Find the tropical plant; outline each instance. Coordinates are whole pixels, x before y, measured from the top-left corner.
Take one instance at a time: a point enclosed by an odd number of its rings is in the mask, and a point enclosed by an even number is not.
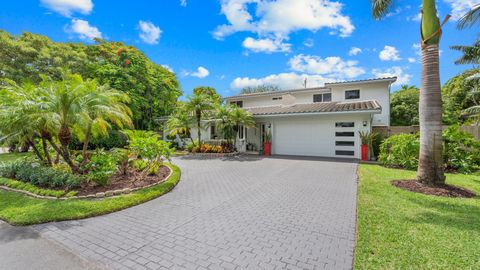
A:
[[[442,137],[442,102],[439,71],[439,47],[442,31],[442,25],[437,15],[436,0],[422,0],[422,11],[420,33],[421,39],[422,61],[422,72],[420,92],[420,116],[419,120],[420,126],[420,140],[419,165],[417,171],[417,180],[426,184],[433,185],[445,183],[445,178],[443,166],[442,145],[441,141]],[[373,17],[379,19],[386,16],[393,5],[394,0],[372,0]],[[443,23],[450,17],[448,15]]]
[[[234,136],[234,140],[233,144],[235,147],[236,143],[236,138],[238,137],[239,129],[245,127],[255,127],[256,123],[251,113],[248,111],[242,108],[235,106],[233,106],[230,112],[231,123],[233,124],[235,133]]]
[[[418,158],[419,154],[420,142],[417,134],[397,134],[399,135],[394,135],[384,140],[380,147],[379,161],[383,164],[387,166],[397,166],[408,169],[415,169],[418,165]]]
[[[457,26],[458,29],[462,29],[473,26],[475,24],[479,22],[480,22],[480,3],[478,3],[473,6],[471,10],[469,11],[458,21]]]
[[[419,89],[414,86],[402,85],[401,89],[391,94],[391,126],[403,126],[418,125],[419,121]]]
[[[263,84],[264,85],[253,86],[249,86],[245,87],[241,90],[241,94],[248,94],[253,93],[268,92],[279,91],[280,89],[279,87],[275,85]]]
[[[189,114],[194,116],[197,132],[198,144],[196,145],[201,145],[201,140],[202,120],[206,120],[208,115],[214,107],[214,103],[210,97],[204,94],[200,93],[201,94],[195,94],[188,97],[186,105],[186,110]]]
[[[206,86],[198,86],[200,87],[195,87],[193,90],[194,95],[199,95],[203,94],[204,95],[209,96],[214,105],[220,105],[222,102],[222,98],[217,92],[215,88]]]
[[[193,142],[191,134],[191,129],[194,125],[194,122],[188,109],[185,103],[178,102],[175,113],[171,115],[167,122],[167,128],[170,132],[169,135],[183,135],[188,138]]]
[[[364,145],[368,145],[368,147],[369,157],[372,158],[374,157],[373,148],[373,143],[376,138],[378,135],[378,134],[374,132],[364,131],[359,131],[358,130],[361,141],[361,143]]]
[[[129,138],[129,148],[131,152],[135,155],[137,159],[141,159],[145,161],[146,165],[141,174],[141,178],[144,178],[148,173],[151,167],[156,163],[162,162],[164,160],[170,160],[171,155],[174,153],[175,149],[171,148],[170,143],[164,141],[159,139],[159,135],[157,133],[150,131],[129,130],[125,131]]]
[[[477,69],[470,69],[448,80],[442,88],[442,93],[444,105],[443,120],[444,124],[450,125],[464,121],[465,110],[468,108],[476,105],[480,98],[475,92],[478,84],[478,79],[475,79],[475,75],[480,71]]]

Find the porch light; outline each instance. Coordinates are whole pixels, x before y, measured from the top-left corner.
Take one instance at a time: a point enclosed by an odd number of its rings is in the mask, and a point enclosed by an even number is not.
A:
[[[367,125],[367,121],[363,121],[363,126],[366,127]]]

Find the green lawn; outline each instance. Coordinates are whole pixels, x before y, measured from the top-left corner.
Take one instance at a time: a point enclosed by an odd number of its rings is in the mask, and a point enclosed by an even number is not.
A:
[[[31,155],[31,153],[3,153],[5,154],[0,154],[0,163],[3,162],[9,162],[14,161],[21,158]]]
[[[64,201],[60,200],[53,200],[37,199],[18,193],[0,190],[0,218],[12,224],[19,225],[26,225],[56,221],[78,219],[95,216],[117,211],[126,208],[137,205],[160,196],[170,191],[177,184],[180,179],[180,169],[174,165],[168,165],[173,169],[173,173],[167,181],[153,187],[142,190],[129,194],[109,198],[90,200],[85,200],[73,199]]]
[[[449,198],[430,196],[410,192],[391,186],[390,181],[394,179],[411,179],[415,178],[415,172],[395,169],[390,169],[375,165],[361,164],[359,170],[359,187],[357,227],[357,239],[355,255],[355,269],[480,269],[480,196],[471,199]],[[469,175],[447,174],[447,183],[468,188],[480,195],[480,175]]]

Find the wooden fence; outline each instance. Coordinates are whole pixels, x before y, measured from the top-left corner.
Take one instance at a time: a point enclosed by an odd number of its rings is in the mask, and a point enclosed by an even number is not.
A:
[[[374,127],[372,128],[373,132],[375,132],[381,134],[386,137],[388,137],[397,134],[413,134],[419,132],[419,126],[390,126],[386,127]],[[460,129],[471,134],[478,140],[480,140],[480,126],[461,126]],[[445,129],[449,127],[449,126],[444,125],[442,129]]]

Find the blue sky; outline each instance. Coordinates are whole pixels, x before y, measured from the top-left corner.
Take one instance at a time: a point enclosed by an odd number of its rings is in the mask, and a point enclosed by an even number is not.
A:
[[[276,84],[283,88],[301,87],[305,77],[309,88],[330,81],[361,79],[395,75],[399,77],[399,82],[394,86],[394,90],[404,83],[418,85],[420,80],[418,12],[421,0],[397,0],[389,15],[381,21],[376,21],[371,18],[370,0],[276,0],[172,0],[150,1],[145,0],[127,1],[73,0],[24,0],[20,1],[4,1],[0,10],[0,28],[14,34],[19,34],[25,31],[46,35],[56,41],[91,42],[91,38],[99,36],[112,41],[121,41],[138,47],[156,63],[166,65],[176,73],[185,94],[189,94],[195,86],[205,85],[214,87],[224,96],[236,94],[242,87],[260,84]],[[442,82],[472,66],[457,66],[453,62],[460,54],[448,48],[453,44],[472,44],[476,36],[476,29],[458,31],[455,27],[456,19],[479,0],[437,0],[440,18],[452,13],[453,17],[445,26],[441,46],[441,76]]]

